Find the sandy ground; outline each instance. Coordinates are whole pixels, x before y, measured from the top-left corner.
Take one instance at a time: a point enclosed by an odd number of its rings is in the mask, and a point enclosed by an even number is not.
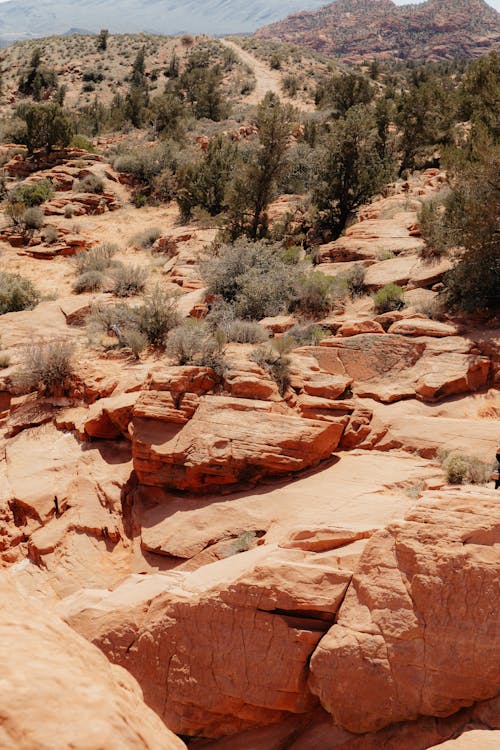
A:
[[[282,77],[279,71],[272,70],[263,62],[228,39],[223,39],[222,42],[236,53],[239,58],[253,70],[256,80],[256,87],[244,100],[249,104],[258,104],[264,97],[267,92],[271,91],[279,96],[281,100],[304,112],[310,112],[315,110],[314,104],[304,102],[297,99],[292,99],[284,94],[281,83]]]

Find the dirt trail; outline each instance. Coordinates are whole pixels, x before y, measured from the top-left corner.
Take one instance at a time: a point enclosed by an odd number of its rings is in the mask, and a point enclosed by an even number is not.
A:
[[[235,43],[223,38],[221,42],[234,51],[242,62],[248,65],[252,70],[256,79],[256,87],[244,100],[250,104],[256,104],[260,102],[268,91],[271,91],[279,96],[282,101],[290,104],[301,111],[308,112],[314,111],[314,107],[312,103],[301,101],[297,99],[292,99],[284,94],[282,87],[282,77],[279,71],[271,70],[267,64],[250,53],[244,50]]]

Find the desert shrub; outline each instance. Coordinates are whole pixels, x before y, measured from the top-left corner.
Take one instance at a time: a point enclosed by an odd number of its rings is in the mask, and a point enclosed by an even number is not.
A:
[[[175,296],[156,286],[149,294],[145,295],[141,305],[131,307],[123,302],[115,305],[94,304],[87,319],[87,328],[90,340],[103,333],[115,335],[121,347],[128,346],[134,350],[140,345],[140,338],[131,332],[134,332],[145,338],[146,343],[156,347],[161,347],[165,346],[167,335],[172,329],[179,325],[180,319],[177,309],[177,301]]]
[[[200,206],[212,216],[219,214],[226,206],[225,200],[229,182],[234,169],[237,152],[235,144],[227,137],[218,136],[209,142],[206,152],[200,157],[184,165],[179,169],[178,178],[179,187],[177,199],[183,220],[188,220],[195,206]]]
[[[44,224],[45,219],[43,213],[40,208],[36,207],[24,209],[20,219],[20,225],[27,231],[34,231],[40,229]]]
[[[127,152],[118,154],[113,160],[113,165],[116,170],[120,172],[130,174],[139,182],[145,185],[151,184],[153,178],[159,175],[167,168],[173,169],[175,165],[178,152],[178,146],[167,141],[155,146],[148,147],[136,148]]]
[[[329,332],[321,326],[312,324],[297,324],[287,331],[287,336],[292,339],[297,347],[304,346],[316,345],[323,339],[329,336]]]
[[[72,360],[74,349],[73,344],[66,340],[55,340],[34,344],[27,348],[20,368],[16,375],[16,383],[26,392],[31,392],[37,390],[41,391],[46,395],[58,395],[65,391],[67,384],[73,373],[73,365]]]
[[[267,331],[254,321],[244,320],[236,318],[223,325],[222,329],[228,341],[245,344],[255,344],[263,342],[268,339],[268,335]]]
[[[443,222],[444,207],[434,200],[423,202],[418,212],[418,219],[420,231],[425,243],[419,254],[422,259],[438,259],[448,254],[443,235],[446,231]]]
[[[258,320],[270,315],[275,315],[287,310],[294,295],[296,282],[299,275],[298,268],[285,263],[281,256],[281,249],[279,245],[262,242],[252,243],[245,240],[240,240],[234,244],[222,246],[219,250],[218,254],[202,265],[202,273],[212,294],[220,295],[224,301],[234,307],[235,317]]]
[[[69,144],[72,134],[72,122],[58,104],[51,103],[46,105],[24,105],[18,108],[18,113],[25,123],[25,128],[19,134],[18,140],[27,146],[29,154],[33,154],[36,149],[45,149],[49,154],[55,146],[65,147]]]
[[[38,206],[52,197],[53,193],[53,188],[50,180],[41,180],[35,183],[21,185],[9,192],[8,198],[10,202],[22,204],[27,207],[33,207]]]
[[[467,479],[470,484],[484,484],[490,481],[491,468],[490,465],[475,457],[468,457],[467,462],[468,466],[467,473]]]
[[[134,328],[132,328],[125,331],[123,338],[124,345],[131,350],[134,356],[138,359],[140,354],[148,346],[148,339],[142,332]]]
[[[152,195],[156,200],[167,203],[171,201],[176,197],[178,188],[178,182],[176,176],[171,168],[167,167],[158,175],[153,178],[152,183]]]
[[[315,271],[301,275],[297,282],[295,290],[295,298],[292,305],[306,316],[315,316],[329,311],[337,302],[345,297],[347,293],[347,285],[337,277],[329,277],[319,271]]]
[[[441,296],[437,296],[432,299],[421,299],[414,303],[415,310],[419,313],[424,315],[433,320],[441,320],[444,316],[444,301]]]
[[[283,336],[275,340],[269,345],[262,346],[254,350],[250,355],[250,359],[264,369],[273,379],[277,384],[280,394],[284,395],[290,384],[290,359],[287,355],[294,344],[293,340],[287,336]]]
[[[54,226],[46,226],[41,233],[41,236],[44,242],[51,244],[55,243],[59,237],[59,233],[58,229]]]
[[[137,329],[137,315],[135,310],[128,305],[124,303],[113,305],[108,305],[101,303],[96,303],[92,307],[86,321],[87,325],[87,332],[90,340],[103,334],[114,335],[118,340],[120,346],[126,346],[126,341],[125,337],[128,330]]]
[[[383,313],[401,309],[404,305],[403,298],[403,289],[399,286],[393,283],[390,283],[381,288],[373,296],[374,306],[376,313]]]
[[[444,464],[448,483],[453,484],[462,484],[467,473],[467,464],[463,456],[457,455],[449,455]]]
[[[144,290],[147,277],[147,270],[141,267],[124,265],[121,264],[111,268],[110,275],[113,281],[112,290],[113,294],[120,297],[125,297],[140,293]]]
[[[74,206],[70,204],[67,204],[64,208],[64,217],[67,218],[71,218],[74,216],[75,210]]]
[[[9,367],[10,365],[11,360],[10,355],[6,352],[1,352],[0,355],[0,369],[5,369]]]
[[[75,264],[76,270],[79,275],[92,271],[101,273],[113,267],[117,263],[112,259],[118,249],[116,245],[109,243],[104,243],[86,252],[79,253],[75,258]]]
[[[442,452],[438,455],[446,472],[447,480],[449,484],[461,484],[465,482],[473,484],[484,484],[488,482],[490,478],[490,465],[473,456],[468,456],[463,454],[455,453]]]
[[[165,346],[167,335],[172,329],[179,325],[180,319],[177,309],[177,300],[175,296],[163,290],[160,286],[156,286],[149,294],[144,297],[142,306],[136,308],[137,324],[137,328],[147,339],[148,343],[154,346]]]
[[[213,332],[207,323],[195,320],[187,320],[186,322],[170,331],[167,337],[166,346],[166,353],[180,365],[191,365],[212,367],[216,372],[222,372],[224,368],[224,349],[225,339],[221,332]]]
[[[162,231],[157,227],[151,227],[137,234],[133,237],[131,241],[133,245],[145,249],[151,248],[154,243],[162,235]]]
[[[345,282],[350,295],[352,299],[362,296],[366,290],[364,285],[364,281],[366,273],[365,267],[359,264],[355,264],[350,270],[343,273],[341,277]]]
[[[54,70],[43,65],[41,57],[41,51],[38,47],[34,49],[30,62],[30,67],[22,73],[18,86],[19,93],[32,97],[37,101],[51,92],[57,87],[57,75]]]
[[[0,315],[34,308],[38,303],[40,299],[40,294],[30,280],[16,274],[0,272]]]
[[[78,192],[100,194],[104,193],[104,184],[103,180],[99,177],[93,174],[89,174],[81,180],[76,183],[75,190]]]
[[[94,270],[90,270],[79,275],[75,280],[72,286],[73,290],[78,294],[86,292],[93,292],[102,289],[105,283],[105,277],[102,272]]]
[[[289,74],[283,77],[282,86],[285,93],[292,98],[296,96],[298,90],[299,84],[298,78],[295,75]]]
[[[94,153],[95,151],[93,144],[91,140],[85,136],[80,134],[76,134],[72,136],[70,143],[70,147],[85,150],[90,153]]]

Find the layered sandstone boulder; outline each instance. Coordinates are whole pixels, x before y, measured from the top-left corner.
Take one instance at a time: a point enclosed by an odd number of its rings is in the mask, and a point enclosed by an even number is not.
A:
[[[424,401],[435,402],[453,395],[475,391],[487,384],[492,364],[490,356],[482,355],[472,341],[456,336],[447,335],[442,338],[435,338],[436,333],[443,333],[442,329],[429,322],[434,332],[431,336],[400,335],[395,333],[381,334],[361,334],[348,337],[333,337],[322,340],[319,346],[303,348],[299,351],[315,358],[323,371],[337,375],[349,375],[353,381],[352,389],[356,396],[373,398],[386,403],[416,397]]]
[[[354,732],[372,732],[393,723],[416,718],[421,715],[446,717],[475,702],[494,697],[500,689],[498,598],[498,576],[500,532],[500,516],[497,497],[489,490],[443,492],[437,496],[430,496],[407,515],[404,523],[393,525],[373,536],[368,543],[335,624],[321,642],[312,657],[309,683],[324,707],[341,727]]]
[[[282,413],[284,408],[271,402],[209,395],[200,397],[196,410],[187,423],[179,428],[179,420],[172,418],[170,401],[165,404],[163,417],[157,412],[159,405],[155,404],[155,418],[150,418],[142,412],[137,412],[131,426],[134,467],[140,482],[147,485],[167,487],[178,490],[203,491],[211,488],[234,485],[244,481],[257,481],[265,477],[291,474],[312,466],[329,457],[339,444],[344,428],[342,424],[302,419],[292,413]]]
[[[0,600],[2,612],[0,623],[0,659],[2,666],[2,688],[0,732],[0,746],[5,750],[66,750],[71,747],[75,750],[160,750],[180,750],[186,747],[144,703],[139,685],[124,669],[110,664],[102,653],[55,616],[21,596],[12,585],[6,583],[7,573],[0,585]]]
[[[331,624],[351,578],[350,571],[338,569],[330,553],[315,555],[296,550],[278,550],[267,547],[259,547],[249,552],[208,565],[195,572],[131,577],[113,592],[82,592],[61,603],[60,611],[74,628],[101,647],[112,662],[123,665],[136,677],[143,688],[146,702],[178,733],[214,737],[230,734],[254,726],[273,723],[290,715],[305,713],[317,703],[307,687],[307,662],[322,636]]]

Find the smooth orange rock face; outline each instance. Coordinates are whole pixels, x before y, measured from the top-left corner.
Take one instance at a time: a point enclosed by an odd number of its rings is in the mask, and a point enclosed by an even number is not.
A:
[[[394,525],[374,535],[368,543],[338,616],[337,623],[322,640],[311,661],[310,686],[339,725],[353,732],[372,732],[392,723],[415,718],[420,715],[449,716],[463,707],[496,695],[500,688],[498,600],[500,594],[498,580],[498,544],[500,540],[500,514],[497,496],[490,490],[444,492],[436,499],[430,497],[407,515],[405,523]]]
[[[393,334],[411,336],[428,336],[440,338],[448,336],[453,336],[457,334],[457,330],[456,326],[423,318],[407,318],[392,324],[387,333]]]
[[[140,688],[132,676],[121,668],[111,665],[98,649],[86,641],[58,618],[23,598],[12,585],[0,584],[0,600],[2,615],[0,622],[0,659],[2,666],[2,703],[0,727],[0,745],[3,750],[86,750],[159,750],[180,750],[186,747],[143,702]]]
[[[247,480],[255,481],[266,476],[274,476],[292,473],[314,465],[331,455],[340,442],[344,425],[303,419],[276,412],[271,402],[212,396],[201,397],[199,407],[189,422],[179,430],[175,424],[152,419],[134,418],[132,430],[134,468],[141,483],[154,486],[163,486],[180,490],[202,491],[215,486],[226,486]]]
[[[84,592],[62,603],[61,610],[72,626],[102,648],[112,661],[126,667],[136,677],[143,688],[146,702],[160,714],[168,726],[178,733],[215,737],[278,721],[287,715],[308,712],[316,703],[306,684],[308,659],[333,618],[351,578],[351,572],[338,569],[328,555],[309,555],[298,550],[277,550],[262,547],[207,566],[195,572],[130,578],[113,592]]]

